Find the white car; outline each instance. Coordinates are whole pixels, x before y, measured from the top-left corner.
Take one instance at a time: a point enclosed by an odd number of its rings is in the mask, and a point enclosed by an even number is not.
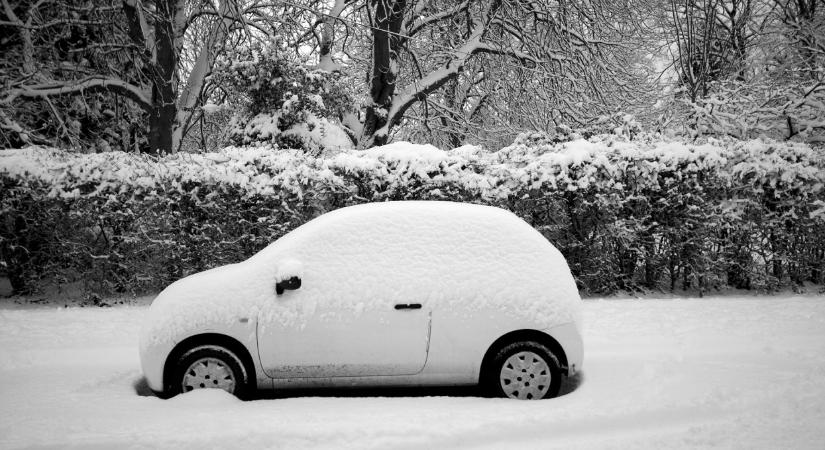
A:
[[[564,257],[543,236],[514,214],[494,207],[458,203],[413,201],[365,204],[335,210],[298,227],[244,262],[217,268],[180,279],[161,292],[151,306],[139,340],[142,368],[150,389],[167,396],[202,388],[221,388],[243,398],[257,389],[358,386],[482,385],[496,395],[522,399],[538,399],[557,396],[563,375],[569,376],[581,369],[583,357],[580,317],[580,297]]]

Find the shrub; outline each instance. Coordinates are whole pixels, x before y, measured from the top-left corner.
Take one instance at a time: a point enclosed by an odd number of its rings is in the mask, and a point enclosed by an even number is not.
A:
[[[311,70],[303,65],[289,60],[272,48],[265,50],[254,48],[237,54],[235,59],[220,63],[213,78],[219,83],[238,109],[231,122],[230,139],[237,145],[274,145],[282,148],[301,149],[316,154],[328,149],[348,148],[354,146],[349,130],[341,124],[341,119],[352,112],[348,109],[352,103],[338,82],[339,75],[321,70]]]
[[[631,142],[613,134],[568,141],[525,136],[496,153],[468,145],[444,152],[431,146],[398,143],[363,151],[347,150],[317,158],[300,150],[234,147],[200,155],[178,154],[159,158],[122,153],[76,154],[41,148],[0,151],[0,205],[5,220],[0,225],[0,261],[15,281],[15,290],[36,286],[45,278],[67,282],[82,280],[93,293],[154,291],[185,275],[223,264],[241,261],[295,227],[327,211],[356,203],[413,199],[446,200],[489,204],[512,210],[545,235],[565,255],[581,289],[586,293],[611,293],[618,290],[743,288],[769,290],[825,281],[825,160],[807,145],[769,141],[710,140],[689,144],[644,135]]]

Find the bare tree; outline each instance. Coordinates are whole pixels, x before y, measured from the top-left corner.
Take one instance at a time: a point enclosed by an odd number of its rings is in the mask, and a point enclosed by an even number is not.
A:
[[[797,51],[804,67],[810,78],[822,80],[825,76],[822,65],[825,61],[825,0],[774,0],[780,19],[786,27],[791,46]]]
[[[705,97],[708,92],[708,84],[719,76],[720,70],[714,46],[718,44],[716,40],[716,10],[719,5],[719,0],[670,0],[670,9],[672,16],[673,31],[678,49],[676,59],[680,81],[686,89],[691,100],[695,101],[697,97]]]

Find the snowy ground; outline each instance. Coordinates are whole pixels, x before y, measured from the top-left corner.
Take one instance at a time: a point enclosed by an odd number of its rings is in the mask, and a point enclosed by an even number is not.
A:
[[[196,392],[165,401],[146,395],[141,379],[137,350],[137,331],[146,306],[118,306],[111,308],[2,308],[0,317],[0,448],[30,447],[135,448],[173,447],[302,448],[515,448],[672,448],[822,448],[825,437],[825,296],[716,298],[676,300],[587,300],[585,306],[585,363],[583,376],[564,386],[569,394],[549,401],[529,402],[474,397],[463,391],[385,392],[391,396],[319,392],[244,402],[217,391]]]

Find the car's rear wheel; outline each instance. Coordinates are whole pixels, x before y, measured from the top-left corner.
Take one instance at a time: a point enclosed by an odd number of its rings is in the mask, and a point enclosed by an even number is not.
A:
[[[174,394],[189,392],[198,389],[221,389],[242,398],[248,393],[249,377],[240,359],[231,351],[223,347],[211,345],[196,346],[183,354],[179,359],[175,367],[175,375],[171,386]]]
[[[557,358],[546,346],[534,341],[520,341],[508,345],[500,349],[496,354],[490,367],[490,371],[487,375],[488,388],[497,396],[526,400],[537,400],[557,396],[561,386],[561,369]]]

